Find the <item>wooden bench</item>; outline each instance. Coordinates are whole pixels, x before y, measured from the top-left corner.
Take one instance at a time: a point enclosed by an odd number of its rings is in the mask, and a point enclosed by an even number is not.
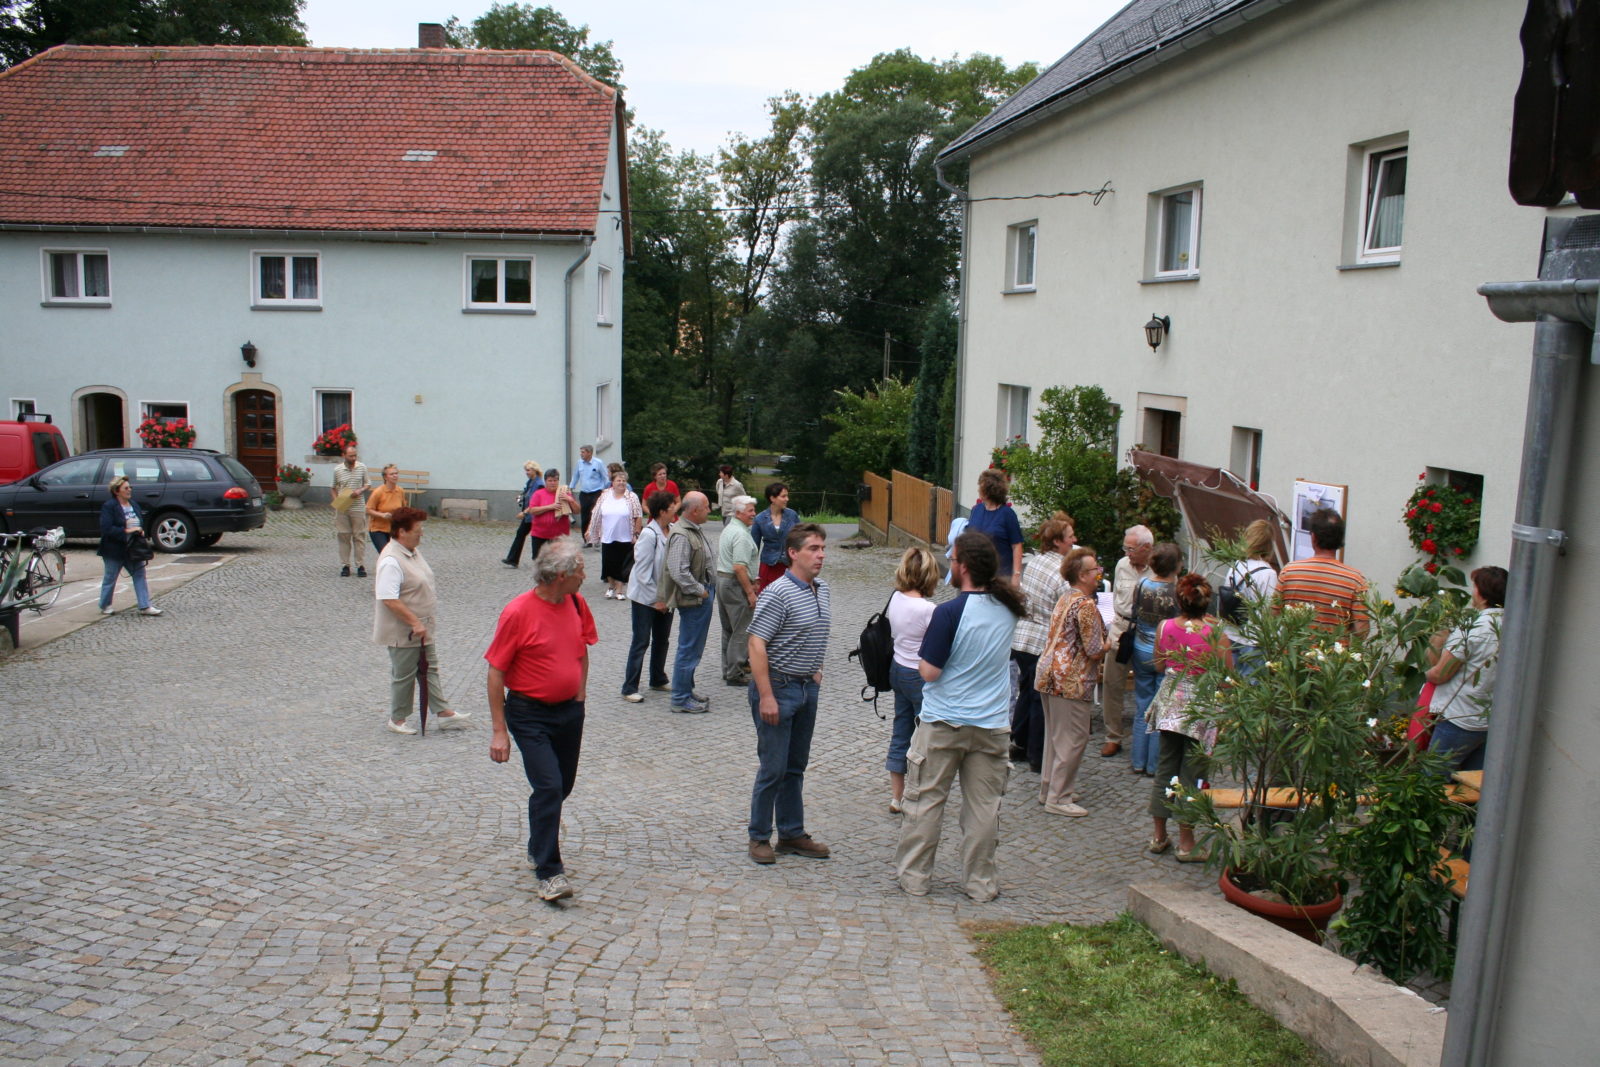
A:
[[[1214,808],[1223,809],[1236,809],[1244,807],[1249,791],[1239,788],[1210,788],[1202,792],[1211,799]],[[1266,790],[1264,801],[1266,807],[1289,810],[1297,810],[1301,805],[1301,795],[1294,789],[1278,787]]]
[[[407,470],[397,470],[398,484],[405,496],[407,506],[411,506],[412,497],[426,490],[429,482],[429,471]]]

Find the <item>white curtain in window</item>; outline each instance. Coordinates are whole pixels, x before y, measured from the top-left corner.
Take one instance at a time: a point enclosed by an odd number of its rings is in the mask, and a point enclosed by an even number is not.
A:
[[[318,296],[318,260],[314,257],[293,257],[293,297],[298,300],[315,300]]]
[[[103,254],[85,254],[83,258],[84,282],[84,296],[105,298],[109,296],[109,279],[108,256]]]
[[[1372,220],[1368,244],[1368,249],[1399,248],[1402,242],[1407,157],[1403,155],[1381,158],[1377,163],[1377,173],[1373,191]]]
[[[498,294],[498,261],[490,259],[473,259],[471,263],[471,291],[470,302],[475,303],[497,303],[499,299]]]
[[[286,276],[284,256],[262,256],[259,261],[260,298],[265,299],[284,299],[286,295]]]
[[[1187,191],[1163,197],[1163,209],[1164,213],[1161,264],[1161,271],[1183,271],[1193,269],[1191,250],[1191,238],[1193,219],[1193,191]]]
[[[50,255],[52,279],[52,296],[59,299],[76,299],[79,295],[76,255],[71,253],[55,253]]]

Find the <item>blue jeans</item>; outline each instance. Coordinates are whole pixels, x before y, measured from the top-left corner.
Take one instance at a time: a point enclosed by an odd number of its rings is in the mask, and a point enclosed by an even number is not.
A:
[[[922,704],[924,682],[918,670],[895,663],[891,667],[891,679],[894,696],[894,713],[891,737],[885,767],[888,772],[905,774],[907,766],[906,756]]]
[[[146,562],[121,562],[108,558],[104,558],[104,573],[98,605],[103,609],[111,606],[117,582],[121,572],[125,568],[130,575],[139,610],[150,608],[150,599],[146,579]]]
[[[650,653],[649,685],[653,687],[670,684],[665,665],[672,622],[672,612],[657,612],[652,605],[643,604],[630,600],[631,618],[631,640],[621,692],[626,696],[639,691],[646,650]]]
[[[1034,687],[1039,655],[1013,650],[1009,653],[1019,670],[1019,687],[1013,706],[1011,718],[1011,747],[1022,751],[1030,767],[1036,769],[1042,765],[1044,750],[1044,711],[1041,693]]]
[[[1159,758],[1159,734],[1146,732],[1146,713],[1160,687],[1164,672],[1158,671],[1153,664],[1153,647],[1148,649],[1136,642],[1132,662],[1135,684],[1135,714],[1132,726],[1132,745],[1131,762],[1133,768],[1153,775],[1156,771]]]
[[[1444,769],[1445,773],[1463,769],[1474,770],[1483,768],[1488,730],[1467,730],[1456,726],[1448,720],[1440,718],[1434,725],[1428,751],[1445,754],[1448,762]]]
[[[693,703],[694,675],[702,657],[715,606],[713,593],[699,606],[678,608],[679,622],[679,635],[672,679],[671,703],[675,707],[686,707]]]
[[[369,537],[376,551],[381,553],[391,538],[391,534],[385,531],[369,530]]]
[[[760,694],[754,682],[749,683],[748,692],[757,735],[759,768],[753,788],[748,832],[751,840],[766,841],[770,839],[775,822],[780,841],[805,836],[802,790],[816,718],[819,687],[815,681],[770,670],[771,687],[778,706],[779,722],[775,725],[767,725],[760,716]]]
[[[518,746],[531,790],[528,802],[529,836],[526,850],[540,880],[565,873],[558,846],[562,805],[573,789],[581,748],[585,711],[585,703],[575,700],[546,704],[510,691],[505,700],[506,729]]]

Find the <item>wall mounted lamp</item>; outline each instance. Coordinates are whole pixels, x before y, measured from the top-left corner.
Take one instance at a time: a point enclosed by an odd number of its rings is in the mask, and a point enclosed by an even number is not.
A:
[[[1171,330],[1170,317],[1153,315],[1151,319],[1144,327],[1147,342],[1153,351],[1157,350],[1165,337]]]
[[[247,340],[240,348],[241,355],[245,363],[253,369],[256,365],[256,361],[258,350],[256,346],[251,342]]]

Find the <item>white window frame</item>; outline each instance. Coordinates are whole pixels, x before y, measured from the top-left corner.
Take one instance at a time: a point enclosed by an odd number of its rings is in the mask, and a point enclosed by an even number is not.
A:
[[[596,387],[595,437],[597,445],[604,447],[611,445],[613,437],[613,420],[614,414],[612,396],[612,382],[608,380],[600,383]]]
[[[504,312],[530,314],[536,312],[537,300],[537,258],[533,255],[499,255],[466,253],[463,257],[463,308],[467,311],[477,311]],[[504,298],[506,277],[505,264],[512,261],[529,263],[529,300],[525,302],[507,302]],[[472,264],[476,261],[492,261],[496,263],[496,300],[491,302],[479,302],[473,300]]]
[[[1200,271],[1199,246],[1200,242],[1203,189],[1201,184],[1195,183],[1154,194],[1156,199],[1155,210],[1156,233],[1152,276],[1158,278],[1198,278]],[[1180,267],[1165,267],[1163,263],[1168,234],[1169,206],[1175,202],[1175,198],[1187,194],[1192,196],[1187,238],[1187,265]]]
[[[264,309],[277,309],[281,308],[311,310],[321,310],[325,295],[325,278],[321,263],[321,252],[313,250],[296,250],[262,249],[252,251],[250,259],[252,307]],[[294,287],[293,262],[297,259],[313,259],[316,264],[316,296],[311,298],[298,298],[292,295]],[[285,297],[265,297],[261,291],[261,263],[270,259],[283,259],[284,263]]]
[[[24,398],[12,397],[10,401],[13,421],[20,421],[23,415],[37,413],[37,400],[33,398]],[[22,405],[27,405],[25,410]]]
[[[601,325],[613,325],[613,271],[607,266],[598,264],[596,278],[596,322]]]
[[[997,398],[996,447],[1002,447],[1017,439],[1025,442],[1029,441],[1031,391],[1029,387],[1012,384],[1001,383],[998,387]]]
[[[324,397],[336,394],[343,394],[349,398],[349,423],[352,427],[356,424],[354,412],[354,396],[355,390],[351,388],[329,387],[319,387],[314,390],[313,422],[315,429],[315,436],[319,436],[332,427],[324,427]]]
[[[1006,292],[1033,292],[1037,289],[1038,243],[1038,220],[1034,219],[1014,224],[1007,228],[1006,257]]]
[[[1376,202],[1387,167],[1397,160],[1408,160],[1409,144],[1404,142],[1366,149],[1362,164],[1362,192],[1360,226],[1358,238],[1358,263],[1399,262],[1402,253],[1404,240],[1404,190],[1401,195],[1402,200],[1400,229],[1401,243],[1388,246],[1375,246],[1371,243],[1377,222]]]
[[[43,305],[48,306],[110,306],[112,301],[110,257],[109,248],[41,248]],[[84,285],[84,257],[91,255],[104,256],[106,260],[105,295],[82,296]],[[74,296],[57,295],[54,290],[54,280],[53,261],[56,256],[74,256],[75,283],[80,295]]]

